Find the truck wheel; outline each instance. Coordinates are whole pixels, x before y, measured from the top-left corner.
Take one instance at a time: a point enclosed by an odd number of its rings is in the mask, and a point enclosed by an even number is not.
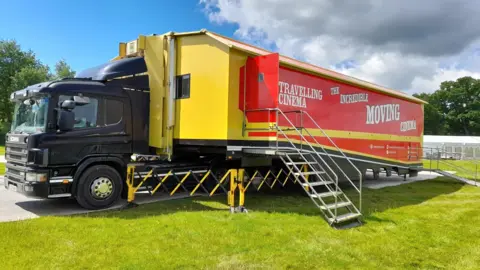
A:
[[[83,172],[79,179],[77,188],[76,199],[79,205],[87,209],[100,209],[108,207],[116,202],[120,198],[122,187],[122,179],[119,173],[112,167],[105,165],[95,165]]]

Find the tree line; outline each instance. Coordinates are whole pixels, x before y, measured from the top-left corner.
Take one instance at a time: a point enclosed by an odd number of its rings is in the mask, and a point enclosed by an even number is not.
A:
[[[49,67],[37,59],[33,51],[29,50],[23,50],[16,40],[0,40],[0,121],[3,125],[7,125],[12,121],[13,105],[9,99],[12,92],[23,89],[27,86],[42,82],[69,77],[74,77],[75,73],[64,59],[60,59],[53,68],[53,72],[51,72]]]
[[[432,93],[426,93],[414,94],[414,96],[428,102],[424,107],[424,135],[452,135],[457,136],[461,135],[476,136],[480,136],[480,80],[467,76],[453,81],[445,81],[441,83],[439,89]]]

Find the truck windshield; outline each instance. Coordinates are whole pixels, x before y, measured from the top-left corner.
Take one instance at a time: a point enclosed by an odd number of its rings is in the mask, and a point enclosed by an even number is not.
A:
[[[12,132],[27,133],[31,134],[32,133],[45,132],[47,114],[48,110],[48,97],[33,97],[20,101],[15,104],[13,121],[11,128]]]

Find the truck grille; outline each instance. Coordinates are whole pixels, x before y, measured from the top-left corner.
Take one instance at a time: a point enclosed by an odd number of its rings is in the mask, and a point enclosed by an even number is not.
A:
[[[9,162],[21,164],[25,164],[27,163],[28,153],[27,149],[24,149],[16,147],[9,147],[7,143],[6,150],[5,159]]]
[[[16,180],[14,181],[24,182],[25,180],[25,174],[26,168],[23,166],[19,166],[9,163],[7,163],[6,166],[7,170],[6,175],[10,180]]]
[[[13,134],[8,136],[5,144],[6,148],[5,154],[5,158],[7,162],[6,167],[6,176],[10,179],[15,181],[24,182],[25,180],[26,165],[28,160],[28,154],[27,145],[25,142],[25,137],[28,135],[19,135]],[[15,137],[15,140],[8,139],[11,137]]]

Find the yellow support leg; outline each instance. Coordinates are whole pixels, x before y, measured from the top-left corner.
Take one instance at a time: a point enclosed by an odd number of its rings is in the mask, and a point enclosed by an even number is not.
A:
[[[304,172],[308,172],[308,165],[303,165],[303,170]],[[303,176],[305,177],[307,182],[308,182],[309,178],[308,180],[309,176],[307,175]],[[309,186],[306,186],[306,191],[309,192],[310,190]]]
[[[128,203],[132,203],[134,201],[135,197],[134,177],[135,171],[135,167],[133,166],[128,166],[127,171],[127,175],[126,182],[128,189],[128,194],[127,201]]]
[[[238,174],[238,179],[239,197],[239,208],[240,212],[247,212],[246,208],[244,207],[245,199],[245,193],[246,189],[245,189],[243,184],[244,180],[244,169],[239,169]]]
[[[232,174],[230,176],[230,188],[228,196],[228,203],[230,207],[230,211],[231,213],[238,212],[247,212],[247,211],[244,206],[245,196],[245,190],[246,190],[243,185],[244,177],[244,169],[241,169],[237,170],[232,170]],[[239,193],[239,206],[235,208],[235,192],[238,187]]]
[[[234,200],[236,187],[237,170],[231,170],[230,177],[230,187],[228,195],[228,203],[230,207],[230,212],[234,212],[235,205]]]

